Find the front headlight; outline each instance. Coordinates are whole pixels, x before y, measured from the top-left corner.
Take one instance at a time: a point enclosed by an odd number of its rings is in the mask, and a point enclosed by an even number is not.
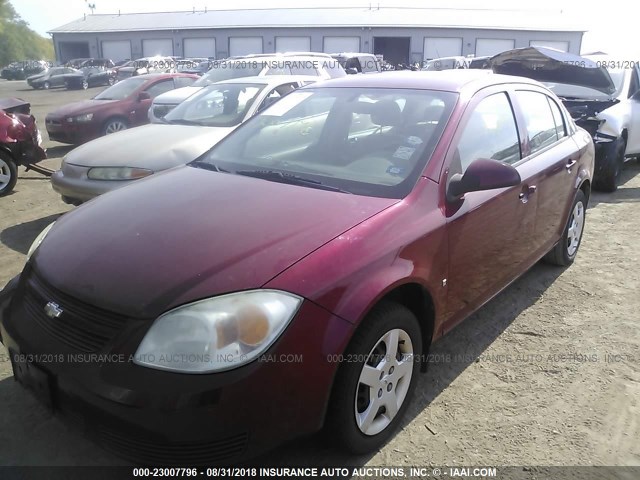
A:
[[[72,123],[86,123],[91,121],[93,117],[93,113],[88,113],[90,114],[85,114],[77,116],[67,118],[67,122]]]
[[[302,302],[302,298],[286,292],[270,290],[257,290],[230,294],[203,300],[174,309],[156,319],[139,346],[133,362],[142,366],[184,373],[208,373],[232,369],[252,361],[269,348],[281,334],[295,315]]]
[[[45,238],[53,226],[55,221],[44,228],[40,233],[35,239],[29,249],[27,255],[27,262],[33,254],[37,249]]]
[[[90,169],[87,173],[88,179],[99,180],[133,180],[143,178],[154,173],[152,170],[134,167],[95,167]]]

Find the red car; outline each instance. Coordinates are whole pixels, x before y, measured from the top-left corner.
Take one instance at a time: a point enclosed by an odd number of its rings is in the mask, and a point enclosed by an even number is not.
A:
[[[108,88],[89,100],[74,103],[61,107],[47,115],[45,119],[45,124],[50,140],[72,144],[80,144],[98,137],[140,125],[148,123],[148,110],[154,97],[165,92],[190,85],[200,77],[196,75],[184,74],[150,74],[127,79]]]
[[[17,167],[23,165],[28,168],[46,158],[46,152],[41,146],[42,142],[41,135],[37,125],[35,117],[31,114],[31,104],[19,98],[0,99],[0,197],[7,195],[13,190],[18,178]]]
[[[80,419],[108,449],[147,464],[232,462],[298,436],[327,428],[334,443],[354,453],[375,451],[392,435],[408,405],[430,346],[542,258],[556,265],[570,265],[576,257],[581,240],[594,163],[594,148],[590,135],[576,125],[555,95],[536,81],[475,71],[401,72],[349,76],[297,89],[255,116],[191,164],[156,175],[104,195],[63,216],[35,239],[25,270],[0,295],[0,333],[13,361],[14,376],[56,410]]]

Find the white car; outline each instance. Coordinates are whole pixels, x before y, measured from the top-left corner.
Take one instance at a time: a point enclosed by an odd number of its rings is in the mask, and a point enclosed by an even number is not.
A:
[[[160,122],[162,118],[180,103],[203,87],[222,81],[242,77],[280,75],[298,75],[314,77],[318,79],[326,79],[343,77],[347,74],[340,63],[327,54],[319,53],[282,53],[280,54],[262,54],[250,55],[213,62],[210,70],[190,86],[174,90],[155,97],[148,112],[149,120],[153,123]]]
[[[527,47],[500,53],[490,60],[493,70],[497,73],[525,76],[542,82],[561,99],[577,123],[592,135],[596,149],[594,188],[609,192],[615,191],[620,172],[626,159],[640,156],[640,69],[637,61],[619,61],[607,56],[597,55],[578,56],[543,47]]]
[[[79,204],[107,192],[127,185],[141,178],[193,161],[212,147],[252,116],[266,108],[293,90],[316,81],[308,76],[266,76],[232,79],[207,86],[186,100],[165,117],[162,123],[144,125],[112,134],[89,142],[71,151],[65,156],[60,170],[56,171],[51,179],[53,189],[62,196],[63,201],[72,204]]]

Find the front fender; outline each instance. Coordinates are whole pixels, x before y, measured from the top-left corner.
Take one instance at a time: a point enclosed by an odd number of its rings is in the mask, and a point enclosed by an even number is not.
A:
[[[603,122],[598,129],[598,133],[615,137],[619,137],[628,126],[631,118],[631,113],[628,104],[624,101],[623,101],[599,113],[596,118]]]

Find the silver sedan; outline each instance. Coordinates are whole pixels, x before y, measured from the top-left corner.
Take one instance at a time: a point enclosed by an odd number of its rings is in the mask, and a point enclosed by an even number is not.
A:
[[[146,125],[126,130],[91,141],[73,150],[65,156],[60,170],[54,173],[51,180],[53,189],[60,194],[65,202],[77,205],[109,191],[125,186],[139,179],[192,161],[207,151],[246,120],[295,89],[315,81],[311,76],[265,76],[233,79],[210,85],[188,98],[166,116],[163,123]]]

